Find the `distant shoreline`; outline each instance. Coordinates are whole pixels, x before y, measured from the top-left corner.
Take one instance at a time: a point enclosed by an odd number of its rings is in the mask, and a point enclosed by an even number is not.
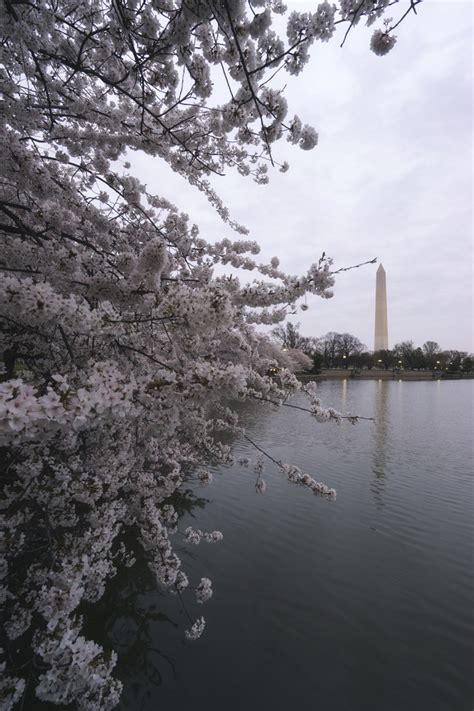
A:
[[[474,372],[468,373],[448,373],[440,371],[391,370],[371,369],[360,370],[347,368],[349,369],[323,369],[318,373],[298,373],[298,379],[305,380],[340,379],[367,380],[395,380],[418,381],[449,380],[467,380],[474,379]]]

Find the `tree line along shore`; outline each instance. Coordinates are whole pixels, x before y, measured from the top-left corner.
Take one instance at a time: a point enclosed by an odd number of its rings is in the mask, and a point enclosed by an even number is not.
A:
[[[315,372],[298,373],[298,377],[303,380],[344,379],[369,380],[394,380],[417,381],[474,379],[474,372],[463,372],[461,371],[452,373],[444,371],[402,370],[398,369],[388,370],[378,368],[366,369],[361,370],[354,368],[347,369],[343,368],[325,368]]]
[[[272,331],[272,335],[282,350],[290,354],[300,367],[296,370],[310,372],[319,376],[335,378],[356,377],[360,379],[385,379],[426,380],[437,378],[468,378],[474,376],[474,355],[455,349],[444,349],[435,341],[426,341],[421,348],[410,341],[405,341],[395,344],[393,348],[371,352],[354,334],[330,332],[321,337],[309,337],[301,335],[299,331],[299,324],[286,323],[285,326],[279,326]],[[302,358],[294,358],[298,352],[306,356],[305,367]]]

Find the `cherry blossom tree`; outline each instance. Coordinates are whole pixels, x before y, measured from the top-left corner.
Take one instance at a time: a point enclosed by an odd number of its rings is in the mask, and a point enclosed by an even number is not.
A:
[[[183,599],[192,594],[200,605],[213,596],[210,579],[189,580],[171,542],[177,531],[177,513],[169,501],[187,476],[202,486],[210,482],[209,463],[233,461],[233,452],[219,437],[222,431],[246,435],[235,411],[225,404],[251,398],[282,405],[298,389],[308,397],[308,410],[320,421],[341,419],[339,414],[323,408],[312,385],[303,386],[284,368],[273,378],[266,373],[278,363],[256,326],[279,323],[306,292],[330,298],[336,272],[325,255],[300,276],[286,275],[275,256],[268,265],[257,260],[259,245],[245,237],[246,229],[234,222],[210,182],[230,167],[260,183],[268,182],[268,166],[277,165],[272,146],[282,137],[306,151],[317,145],[317,132],[290,114],[278,77],[281,71],[297,76],[307,63],[312,42],[330,40],[339,22],[349,31],[363,21],[372,26],[394,2],[387,0],[341,0],[336,4],[320,3],[313,12],[288,14],[286,41],[272,29],[273,15],[286,12],[280,0],[255,1],[101,0],[5,0],[1,11],[1,143],[0,188],[1,348],[4,366],[0,386],[0,436],[3,494],[1,592],[5,610],[0,708],[20,707],[28,697],[88,710],[111,709],[118,703],[122,685],[113,675],[117,654],[84,637],[80,606],[99,600],[116,571],[143,555],[156,583]],[[137,150],[165,162],[207,196],[210,204],[237,233],[236,241],[207,242],[189,218],[166,198],[152,194],[130,171],[127,157]],[[390,20],[374,32],[370,47],[381,56],[395,44],[393,30],[420,0],[410,0],[396,22]],[[335,492],[293,465],[276,462],[289,480],[333,499]],[[222,532],[187,529],[183,539],[190,545],[219,543]],[[223,75],[229,98],[211,103],[215,73]],[[216,264],[254,273],[253,282],[243,283],[237,274],[214,275]],[[196,640],[204,631],[205,619],[191,620],[185,637]],[[258,492],[265,490],[257,460]]]

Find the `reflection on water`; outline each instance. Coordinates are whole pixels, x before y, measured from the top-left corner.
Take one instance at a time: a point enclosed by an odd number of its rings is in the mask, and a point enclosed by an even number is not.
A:
[[[343,378],[341,384],[342,391],[341,396],[341,409],[344,413],[347,412],[347,389],[348,387],[346,378]]]
[[[163,679],[163,668],[167,667],[171,674],[175,675],[175,666],[174,661],[159,644],[160,635],[159,631],[165,624],[175,629],[179,625],[164,612],[163,597],[157,591],[151,575],[143,559],[139,558],[131,570],[122,571],[108,587],[106,593],[99,603],[91,607],[85,606],[83,612],[87,621],[85,632],[99,642],[106,650],[114,649],[119,656],[116,673],[125,685],[122,703],[128,708],[136,710],[148,708],[147,704],[152,702],[153,696]]]
[[[182,635],[184,607],[178,599],[157,591],[155,581],[140,550],[136,547],[137,563],[130,569],[122,569],[107,587],[105,594],[97,604],[87,606],[81,611],[86,621],[85,634],[99,642],[107,650],[114,649],[118,655],[116,673],[125,685],[120,707],[137,711],[148,708],[153,701],[154,694],[166,675],[176,679],[175,659],[167,651],[166,638],[171,633],[175,638]],[[209,500],[197,495],[188,489],[174,494],[170,501],[180,516],[196,516]],[[188,549],[186,554],[189,559],[197,558],[195,552]],[[127,541],[131,547],[133,542]],[[163,647],[160,640],[164,641]]]
[[[181,711],[188,708],[210,711],[272,710],[327,711],[451,711],[471,708],[472,688],[471,662],[474,627],[472,613],[472,408],[473,382],[346,381],[323,382],[319,388],[324,401],[342,411],[375,417],[375,422],[321,426],[305,413],[253,403],[244,413],[249,435],[276,458],[291,462],[337,489],[338,499],[330,503],[286,482],[277,468],[269,465],[263,473],[268,485],[265,497],[254,494],[254,472],[235,466],[216,473],[213,486],[205,491],[209,501],[183,506],[180,528],[190,524],[224,531],[224,542],[182,553],[193,585],[203,575],[213,579],[214,597],[205,607],[191,605],[191,616],[206,615],[207,625],[203,638],[195,644],[182,641],[187,621],[178,600],[157,593],[145,575],[132,568],[129,579],[119,580],[102,607],[104,633],[110,645],[123,651],[119,672],[126,684],[120,711]],[[236,441],[237,454],[254,456],[248,441]]]
[[[371,489],[378,506],[384,507],[383,494],[385,486],[387,447],[389,446],[388,437],[390,397],[393,392],[392,382],[379,380],[376,382],[375,401],[375,409],[374,413],[375,421],[373,428],[373,469],[374,477],[371,482]]]

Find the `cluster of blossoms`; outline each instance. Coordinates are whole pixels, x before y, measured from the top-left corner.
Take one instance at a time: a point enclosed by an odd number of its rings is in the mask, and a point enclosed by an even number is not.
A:
[[[200,638],[204,630],[205,626],[205,621],[204,617],[199,617],[194,623],[190,629],[185,631],[185,635],[187,639],[192,640],[196,640]]]
[[[185,541],[190,544],[197,545],[202,541],[210,543],[214,543],[219,542],[223,539],[223,534],[219,531],[208,532],[204,532],[198,529],[193,529],[192,527],[188,527],[185,531]]]
[[[374,53],[380,56],[382,56],[386,54],[392,49],[396,42],[396,37],[385,32],[381,30],[374,31],[371,41],[371,48]]]
[[[86,711],[91,708],[112,708],[118,704],[122,688],[121,683],[111,677],[111,671],[116,664],[117,656],[113,651],[111,655],[106,655],[100,646],[80,636],[77,628],[66,627],[56,638],[44,638],[38,646],[38,652],[47,664],[49,668],[43,675],[36,689],[36,695],[40,700],[66,704],[76,702],[79,711]]]
[[[277,68],[298,75],[307,60],[310,43],[330,39],[338,22],[352,27],[365,15],[370,25],[388,3],[341,0],[336,6],[322,1],[314,13],[290,13],[285,42],[272,29],[273,14],[286,12],[279,0],[204,2],[200,0],[151,2],[88,0],[58,3],[47,0],[40,3],[5,2],[0,18],[0,89],[2,100],[0,143],[0,228],[2,244],[0,259],[0,348],[4,364],[0,376],[0,441],[2,465],[2,511],[0,593],[5,612],[0,690],[1,709],[26,708],[35,700],[95,711],[111,710],[119,701],[121,685],[114,677],[117,653],[86,638],[83,628],[84,605],[98,602],[116,573],[142,557],[155,584],[185,598],[193,588],[171,541],[180,536],[175,500],[191,471],[204,486],[213,478],[201,466],[234,462],[231,448],[220,435],[244,432],[232,404],[255,398],[279,404],[302,390],[318,420],[337,419],[337,413],[324,409],[312,390],[304,390],[290,370],[303,364],[296,354],[282,353],[254,325],[277,323],[308,293],[330,299],[335,278],[331,261],[324,257],[299,276],[285,274],[275,256],[268,264],[257,262],[258,246],[247,238],[210,244],[200,236],[198,228],[165,197],[154,195],[128,171],[127,152],[140,151],[170,166],[204,194],[226,224],[242,236],[247,230],[233,221],[209,180],[231,166],[259,183],[267,182],[272,144],[281,137],[307,151],[317,144],[317,132],[296,116],[290,120],[283,90],[269,83]],[[289,479],[331,497],[334,491],[291,466],[282,465]],[[211,105],[214,71],[224,71],[231,92],[227,102]],[[222,541],[221,531],[208,533],[188,527],[183,538],[190,544]],[[372,49],[382,55],[394,41],[387,26],[382,36],[374,35]],[[212,582],[203,577],[195,590],[200,605],[212,596]],[[202,616],[185,633],[188,640],[198,639],[206,626]],[[230,268],[254,274],[252,283],[243,284]],[[257,491],[265,490],[257,462]]]
[[[259,477],[257,481],[255,486],[257,493],[264,494],[267,486],[265,480],[261,477]]]
[[[289,482],[296,483],[305,486],[311,489],[315,494],[324,495],[328,497],[335,498],[336,496],[336,491],[325,484],[317,481],[312,477],[306,473],[303,473],[297,466],[284,464],[283,468],[287,475]]]
[[[77,329],[77,324],[81,323],[81,330],[84,335],[103,332],[108,322],[118,318],[118,314],[108,302],[102,302],[99,308],[91,309],[86,300],[82,297],[74,295],[68,296],[57,292],[50,283],[42,281],[35,281],[29,277],[20,277],[13,275],[4,275],[0,284],[0,300],[4,317],[13,319],[19,313],[24,314],[24,318],[31,326],[54,327],[60,322],[65,329]]]
[[[45,394],[39,395],[38,386],[27,382],[23,379],[11,379],[0,384],[0,444],[6,444],[28,440],[47,439],[54,436],[60,430],[67,431],[72,430],[77,432],[85,426],[90,426],[94,418],[100,419],[109,414],[114,418],[123,418],[132,414],[136,409],[133,403],[133,394],[136,383],[132,377],[124,378],[114,362],[105,362],[92,363],[87,377],[79,388],[70,385],[68,378],[59,374],[50,375],[51,385],[45,385]]]
[[[212,589],[212,585],[210,579],[206,578],[202,578],[196,590],[196,596],[198,604],[202,604],[207,601],[211,598],[213,593]]]
[[[211,473],[207,471],[200,471],[197,476],[198,476],[198,480],[201,485],[202,486],[206,486],[212,483],[213,477]]]

